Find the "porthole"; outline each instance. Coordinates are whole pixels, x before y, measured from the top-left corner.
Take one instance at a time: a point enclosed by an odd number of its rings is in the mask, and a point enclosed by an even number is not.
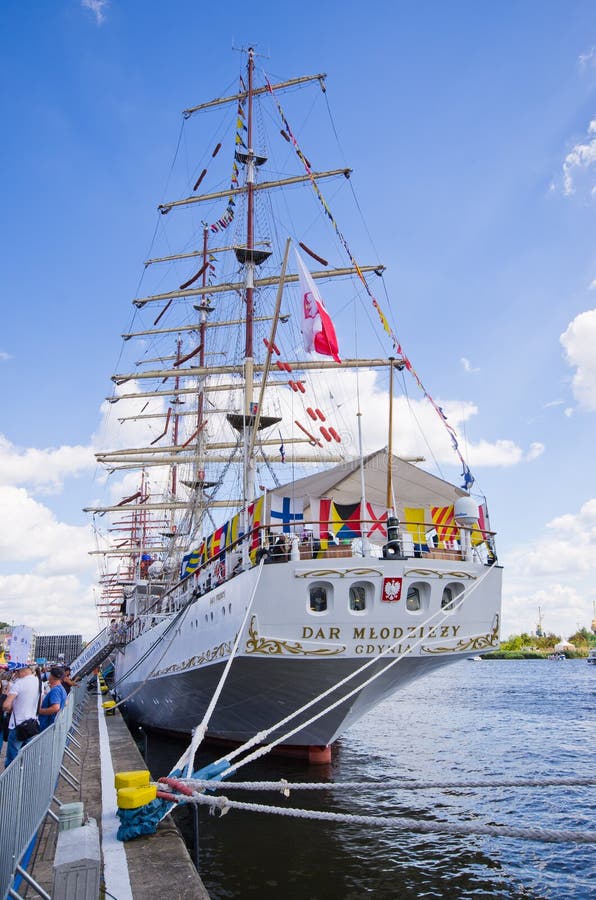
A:
[[[406,595],[406,611],[414,616],[430,608],[430,585],[426,582],[412,582],[407,586]]]
[[[420,610],[421,606],[420,592],[418,587],[414,586],[410,586],[407,593],[406,603],[406,607],[408,611],[412,612],[416,612]]]
[[[349,608],[351,612],[358,613],[363,613],[370,606],[374,592],[374,586],[369,582],[357,582],[351,584],[349,588]]]
[[[464,585],[457,582],[446,585],[443,589],[441,604],[441,608],[447,611],[453,610],[456,607],[458,600],[464,592]]]
[[[333,588],[331,584],[327,582],[316,582],[310,584],[308,590],[308,611],[314,614],[323,614],[332,609],[333,603]]]

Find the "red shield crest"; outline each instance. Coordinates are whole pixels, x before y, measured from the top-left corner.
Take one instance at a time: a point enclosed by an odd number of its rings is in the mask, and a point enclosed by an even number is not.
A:
[[[395,602],[401,600],[402,586],[402,577],[398,578],[384,578],[382,598],[382,602]]]

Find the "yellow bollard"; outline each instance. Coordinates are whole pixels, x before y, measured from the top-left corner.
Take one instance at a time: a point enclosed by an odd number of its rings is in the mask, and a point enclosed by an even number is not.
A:
[[[117,801],[119,809],[136,809],[146,805],[156,799],[157,791],[156,785],[147,785],[143,787],[122,787],[117,792]]]
[[[144,787],[149,785],[150,778],[150,774],[148,770],[133,770],[131,771],[127,771],[115,773],[115,777],[114,782],[116,790],[123,788],[135,787]]]

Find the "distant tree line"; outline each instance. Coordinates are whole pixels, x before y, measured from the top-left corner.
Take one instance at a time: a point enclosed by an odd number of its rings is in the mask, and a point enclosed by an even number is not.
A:
[[[548,633],[540,636],[523,632],[501,641],[500,649],[487,655],[496,658],[542,658],[552,653],[556,645],[562,642],[562,636],[554,633]],[[586,628],[581,628],[567,638],[568,642],[574,645],[575,651],[566,651],[566,655],[570,657],[582,657],[587,656],[589,649],[596,646],[596,636]]]

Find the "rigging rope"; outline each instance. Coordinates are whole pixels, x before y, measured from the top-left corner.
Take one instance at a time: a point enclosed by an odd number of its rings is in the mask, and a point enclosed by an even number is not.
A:
[[[131,674],[153,651],[157,645],[169,632],[178,622],[182,620],[192,604],[189,602],[174,618],[164,631],[142,656],[117,682],[114,687]],[[156,662],[143,680],[132,692],[125,697],[119,700],[112,709],[116,709],[125,703],[138,693],[147,682],[151,676],[153,672],[159,665],[165,656],[178,632],[174,630],[174,633]]]
[[[191,743],[175,765],[169,776],[179,773],[186,764],[186,778],[190,778],[196,753],[205,735],[209,721],[223,689],[232,664],[234,660],[250,614],[262,573],[265,557],[263,557],[259,564],[257,577],[240,627],[237,634],[230,654],[215,690],[201,722],[193,731]]]
[[[451,443],[463,467],[462,476],[464,480],[463,489],[468,490],[473,486],[474,479],[469,468],[462,455],[454,428],[450,425],[443,410],[436,402],[427,390],[403,349],[388,321],[378,301],[372,292],[357,262],[345,237],[341,231],[319,187],[307,158],[301,149],[269,80],[265,74],[266,84],[277,108],[284,126],[296,153],[309,177],[314,191],[334,229],[370,299],[378,315],[384,329],[393,344],[396,351],[403,360],[405,366],[415,380],[421,390],[441,419],[450,436]]]

